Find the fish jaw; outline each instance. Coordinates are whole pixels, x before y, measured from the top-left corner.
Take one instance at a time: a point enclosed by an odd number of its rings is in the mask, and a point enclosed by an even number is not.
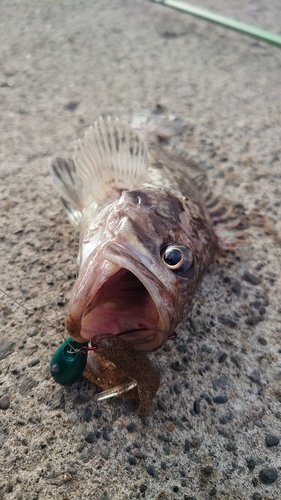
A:
[[[79,342],[89,341],[99,334],[108,333],[121,336],[126,341],[132,344],[139,351],[152,351],[161,347],[179,320],[172,321],[168,310],[175,310],[172,297],[167,293],[162,284],[139,259],[135,260],[124,247],[114,244],[93,252],[86,260],[82,268],[78,279],[74,287],[66,320],[66,327],[70,335]]]

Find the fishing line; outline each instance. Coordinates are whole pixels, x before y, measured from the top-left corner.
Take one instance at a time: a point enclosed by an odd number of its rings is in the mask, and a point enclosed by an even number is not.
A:
[[[0,291],[5,295],[11,300],[17,304],[20,308],[24,309],[32,314],[34,314],[45,320],[49,325],[53,327],[56,331],[62,338],[64,342],[67,342],[67,340],[63,334],[57,326],[55,325],[47,318],[42,314],[37,311],[35,311],[28,307],[22,304],[7,292],[0,288]],[[74,347],[69,344],[68,344],[71,350],[71,352],[79,352],[79,349],[78,351],[73,348]]]

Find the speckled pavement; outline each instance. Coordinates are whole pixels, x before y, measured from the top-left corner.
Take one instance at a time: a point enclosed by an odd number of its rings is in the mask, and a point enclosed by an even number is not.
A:
[[[281,500],[281,320],[280,294],[281,232],[281,151],[281,50],[277,48],[144,0],[60,1],[1,0],[0,30],[1,48],[0,71],[1,140],[0,153],[0,287],[30,309],[24,310],[0,292],[1,329],[0,366],[0,498],[7,500],[124,500],[142,498],[149,500]],[[95,399],[96,389],[84,380],[68,388],[55,385],[49,374],[49,362],[61,339],[56,329],[36,315],[36,310],[56,326],[62,326],[76,272],[77,237],[65,217],[47,170],[48,158],[55,153],[72,153],[74,142],[99,115],[110,115],[128,119],[140,112],[149,115],[163,111],[163,116],[178,117],[189,125],[179,145],[209,171],[210,183],[217,192],[243,208],[248,220],[248,243],[234,251],[217,255],[196,295],[189,316],[178,329],[178,337],[150,356],[161,374],[161,385],[150,417],[140,420],[135,406],[123,399],[97,403]],[[280,1],[200,0],[200,5],[278,33],[281,23]]]

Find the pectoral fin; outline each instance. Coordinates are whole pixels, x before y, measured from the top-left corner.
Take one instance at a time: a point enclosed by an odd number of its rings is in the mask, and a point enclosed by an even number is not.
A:
[[[55,185],[61,197],[65,210],[70,221],[74,226],[78,226],[80,222],[83,212],[91,202],[92,198],[86,190],[76,171],[75,165],[73,160],[69,158],[66,159],[58,157],[53,157],[50,161],[49,166],[49,170]]]

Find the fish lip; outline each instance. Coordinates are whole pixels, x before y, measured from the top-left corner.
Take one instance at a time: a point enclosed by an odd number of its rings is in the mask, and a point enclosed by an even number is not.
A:
[[[106,265],[111,264],[113,269],[112,275],[107,273],[106,279],[101,285],[102,287],[105,282],[116,274],[118,270],[125,269],[131,272],[143,284],[153,301],[158,313],[158,320],[157,331],[147,330],[147,340],[138,338],[138,330],[126,333],[126,331],[116,334],[121,336],[124,340],[133,344],[138,350],[145,351],[152,351],[157,349],[163,345],[169,333],[170,322],[167,307],[159,290],[160,286],[163,286],[159,279],[151,272],[145,264],[138,259],[136,259],[122,245],[114,243],[114,245],[107,245],[103,252],[103,258]],[[96,288],[89,296],[88,305],[90,305],[98,291]],[[83,336],[86,340],[93,340],[96,335]]]

